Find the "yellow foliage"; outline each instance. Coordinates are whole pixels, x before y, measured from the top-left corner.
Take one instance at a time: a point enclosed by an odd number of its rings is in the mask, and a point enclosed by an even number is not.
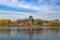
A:
[[[2,19],[4,20],[0,20],[0,25],[7,25],[12,22],[10,21],[12,20],[7,19]]]
[[[35,19],[34,22],[35,25],[39,25],[40,21],[39,23],[39,19]]]

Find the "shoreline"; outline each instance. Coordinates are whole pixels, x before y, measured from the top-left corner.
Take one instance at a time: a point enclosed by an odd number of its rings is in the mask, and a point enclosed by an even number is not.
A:
[[[60,29],[60,27],[52,27],[40,26],[0,26],[0,29]]]

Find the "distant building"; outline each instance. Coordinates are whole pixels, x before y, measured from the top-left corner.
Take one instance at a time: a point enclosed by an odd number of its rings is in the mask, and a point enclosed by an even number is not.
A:
[[[47,20],[43,20],[43,26],[47,26],[48,22]]]

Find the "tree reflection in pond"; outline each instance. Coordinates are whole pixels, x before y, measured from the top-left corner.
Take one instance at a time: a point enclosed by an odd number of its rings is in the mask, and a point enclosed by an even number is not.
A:
[[[60,30],[56,29],[50,30],[44,30],[46,29],[42,30],[40,30],[36,29],[38,30],[30,29],[0,29],[0,40],[48,40],[46,39],[51,40],[59,40],[60,38]]]

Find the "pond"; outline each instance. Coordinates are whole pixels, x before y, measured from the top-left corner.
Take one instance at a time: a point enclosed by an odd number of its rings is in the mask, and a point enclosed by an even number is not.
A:
[[[12,28],[14,29],[10,28],[12,29],[0,29],[0,40],[60,40],[60,29],[54,29],[50,30],[44,29],[31,29],[33,30],[27,29],[16,29]],[[17,27],[16,26],[16,28],[17,28]]]

